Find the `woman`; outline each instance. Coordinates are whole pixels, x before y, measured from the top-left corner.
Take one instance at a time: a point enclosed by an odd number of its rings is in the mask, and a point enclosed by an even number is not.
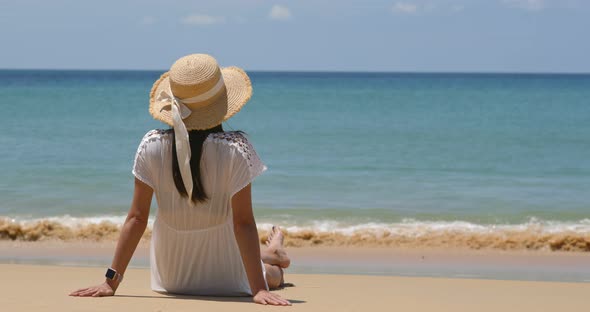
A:
[[[251,181],[266,169],[252,146],[241,132],[224,132],[221,124],[240,110],[252,96],[251,80],[241,68],[233,67],[220,69],[213,57],[200,53],[179,58],[172,67],[155,82],[150,94],[150,112],[153,117],[173,127],[169,130],[154,130],[147,133],[139,146],[134,163],[135,187],[132,205],[120,235],[112,265],[107,271],[105,283],[71,292],[71,296],[113,296],[121,281],[126,268],[147,225],[152,194],[156,195],[158,210],[153,229],[150,250],[151,286],[154,291],[167,293],[197,295],[252,295],[254,302],[261,304],[290,305],[288,301],[268,291],[283,283],[283,270],[290,262],[282,246],[283,235],[275,226],[269,234],[268,247],[261,255],[256,225],[252,212],[251,195]]]

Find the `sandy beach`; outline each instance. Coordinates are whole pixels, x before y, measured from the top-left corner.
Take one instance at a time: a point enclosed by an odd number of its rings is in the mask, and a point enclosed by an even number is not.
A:
[[[215,311],[256,311],[274,309],[309,311],[471,311],[583,311],[590,308],[587,295],[590,291],[590,284],[579,283],[539,282],[406,277],[350,275],[290,274],[287,280],[295,286],[276,291],[293,302],[293,307],[264,307],[251,303],[249,298],[168,296],[152,292],[149,287],[149,271],[145,269],[129,269],[125,281],[114,297],[102,298],[82,298],[66,296],[69,291],[92,282],[99,282],[104,268],[84,267],[46,266],[1,264],[0,271],[4,281],[0,285],[2,311],[110,311],[122,309],[129,311],[184,311],[188,310]]]
[[[345,248],[309,248],[289,248],[293,261],[285,280],[294,285],[276,291],[293,302],[293,306],[285,309],[312,311],[360,311],[364,310],[437,311],[547,311],[564,310],[581,311],[590,308],[590,303],[585,299],[590,290],[590,255],[586,253],[558,252],[510,252],[437,249]],[[151,291],[148,256],[149,246],[144,242],[138,247],[123,284],[113,298],[78,298],[66,296],[69,291],[101,282],[104,269],[110,262],[115,242],[96,242],[80,241],[74,242],[52,241],[39,242],[1,241],[0,249],[0,273],[3,278],[0,303],[4,311],[109,311],[122,308],[131,311],[181,311],[191,309],[211,311],[227,311],[231,310],[256,311],[266,308],[253,304],[248,297],[237,298],[168,296]],[[31,300],[31,294],[35,294],[35,300]]]

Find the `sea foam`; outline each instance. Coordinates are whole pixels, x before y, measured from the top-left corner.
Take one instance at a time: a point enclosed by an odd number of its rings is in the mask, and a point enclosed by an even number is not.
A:
[[[266,241],[266,234],[273,225],[281,226],[285,234],[285,245],[289,247],[319,246],[398,247],[409,248],[432,247],[441,248],[452,247],[456,248],[516,250],[520,249],[539,250],[590,251],[590,218],[573,222],[549,221],[532,218],[526,222],[519,224],[479,224],[463,221],[424,221],[412,219],[406,219],[396,223],[387,223],[371,222],[354,224],[339,222],[331,220],[315,221],[299,224],[287,224],[265,220],[258,224],[261,242]],[[66,216],[35,219],[0,219],[0,239],[32,241],[55,239],[68,241],[82,239],[100,241],[117,239],[121,226],[125,220],[123,216],[72,217]],[[144,238],[149,239],[154,218],[150,218]]]

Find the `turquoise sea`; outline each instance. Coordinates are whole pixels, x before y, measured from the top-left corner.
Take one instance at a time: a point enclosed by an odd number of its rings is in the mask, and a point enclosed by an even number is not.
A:
[[[487,231],[498,229],[532,229],[545,233],[567,232],[590,233],[590,75],[526,74],[362,73],[249,72],[255,93],[250,103],[224,126],[229,129],[246,131],[269,170],[254,183],[254,207],[259,225],[280,224],[293,231],[305,229],[351,233],[360,230],[380,230],[418,234],[434,230]],[[135,152],[142,136],[151,129],[168,127],[150,118],[148,111],[148,92],[161,71],[60,71],[0,70],[0,77],[0,216],[19,222],[42,219],[58,220],[65,223],[111,221],[122,222],[130,205],[133,182],[131,168]]]

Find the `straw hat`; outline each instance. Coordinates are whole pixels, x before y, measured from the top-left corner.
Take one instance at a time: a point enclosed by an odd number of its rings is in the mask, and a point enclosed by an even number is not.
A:
[[[247,75],[241,68],[235,67],[220,68],[217,62],[212,56],[205,54],[191,54],[178,59],[172,66],[169,71],[163,74],[154,84],[151,90],[149,112],[156,119],[173,127],[173,120],[171,102],[172,97],[182,104],[182,120],[187,130],[203,130],[217,126],[231,117],[239,111],[251,97],[252,93],[251,81]]]

